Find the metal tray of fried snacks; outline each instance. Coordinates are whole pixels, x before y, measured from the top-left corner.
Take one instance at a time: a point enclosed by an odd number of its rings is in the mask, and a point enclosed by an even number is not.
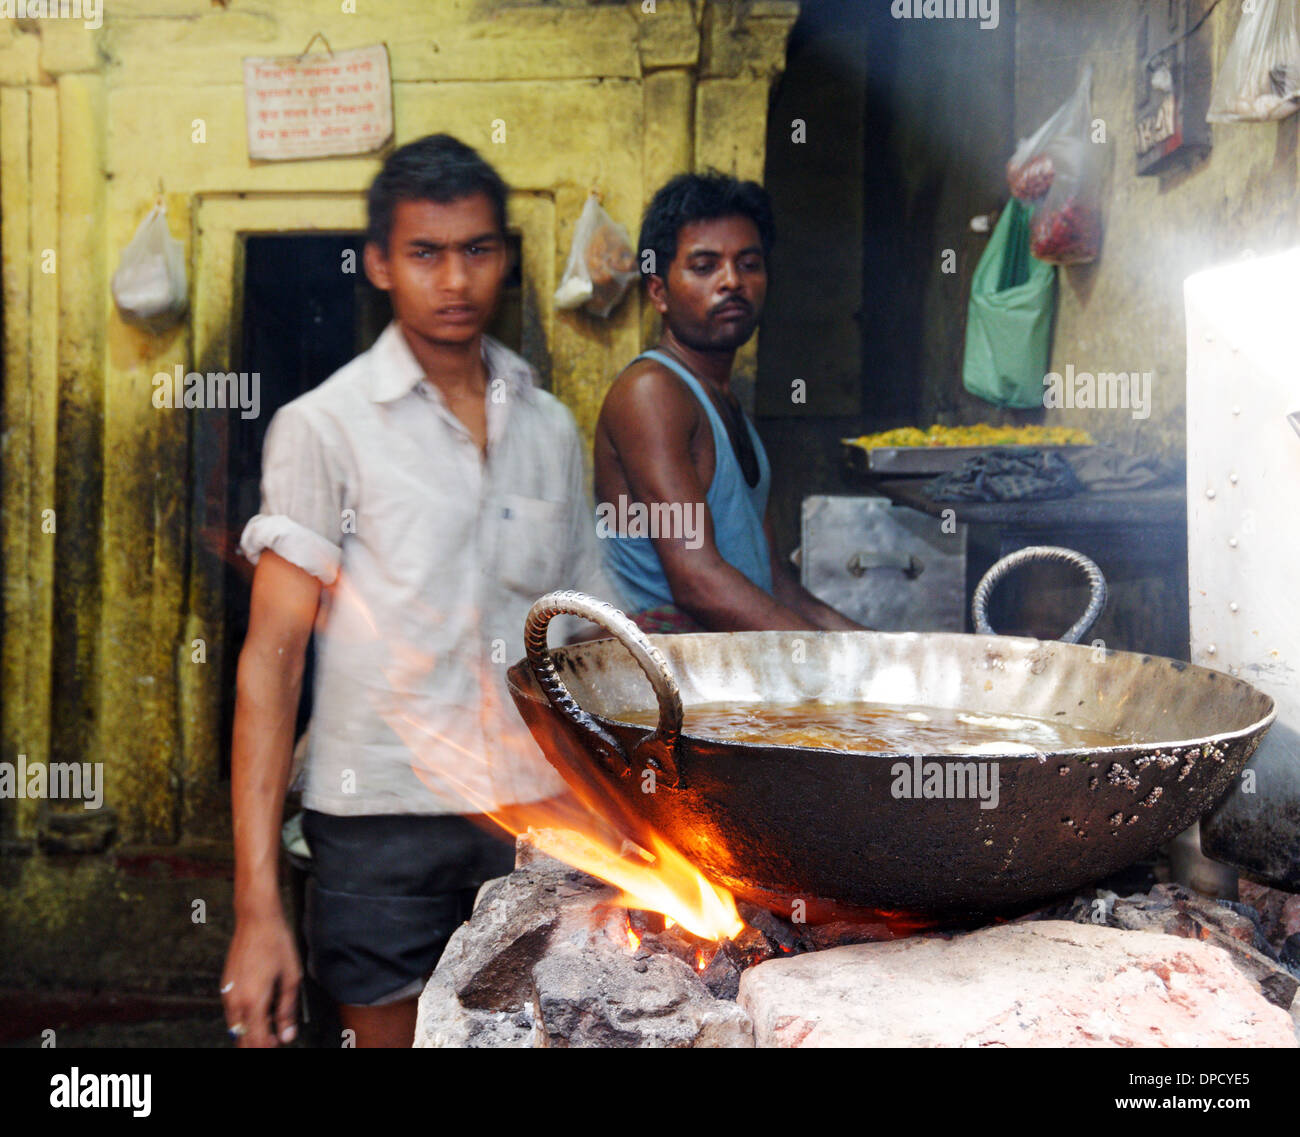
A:
[[[843,440],[848,465],[857,472],[877,476],[935,476],[955,469],[968,459],[998,450],[1039,450],[1056,452],[1067,458],[1089,451],[1093,447],[1086,445],[1014,444],[970,446],[948,446],[944,445],[864,448],[852,440]]]

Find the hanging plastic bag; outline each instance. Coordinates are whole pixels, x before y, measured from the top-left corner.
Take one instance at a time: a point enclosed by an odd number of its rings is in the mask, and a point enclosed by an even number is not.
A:
[[[1038,203],[1046,197],[1053,186],[1059,158],[1063,158],[1067,169],[1077,167],[1080,159],[1076,149],[1080,141],[1087,145],[1091,114],[1090,105],[1092,68],[1088,65],[1075,91],[1028,139],[1022,140],[1007,165],[1008,184],[1011,192],[1017,199],[1030,204]]]
[[[966,332],[963,377],[965,390],[999,407],[1029,408],[1043,406],[1043,380],[1049,360],[1050,340],[1056,296],[1056,268],[1029,256],[1029,208],[1013,198],[1001,215],[973,277]]]
[[[620,301],[638,275],[634,249],[626,229],[612,220],[602,208],[596,194],[588,197],[575,229],[574,238],[565,272],[554,298],[556,305],[564,310],[582,307],[593,315],[606,318]]]
[[[1097,258],[1101,247],[1100,184],[1104,168],[1105,150],[1091,140],[1091,92],[1092,66],[1088,66],[1073,94],[1031,137],[1020,144],[1007,166],[1009,189],[1018,200],[1037,206],[1031,224],[1031,250],[1034,256],[1049,263],[1063,265],[1089,262]]]
[[[1049,148],[1061,135],[1076,113],[1079,93],[1076,89],[1075,94],[1059,108],[1028,138],[1021,141],[1007,165],[1007,180],[1010,191],[1015,198],[1030,205],[1041,201],[1051,189],[1055,171],[1055,165]]]
[[[1213,92],[1207,120],[1212,123],[1279,120],[1295,112],[1300,105],[1300,9],[1295,0],[1256,0],[1254,5],[1244,10],[1235,36],[1229,48]]]
[[[123,253],[111,283],[113,298],[123,318],[157,332],[174,325],[187,310],[187,285],[183,244],[172,237],[167,225],[165,205],[157,204],[143,220]]]

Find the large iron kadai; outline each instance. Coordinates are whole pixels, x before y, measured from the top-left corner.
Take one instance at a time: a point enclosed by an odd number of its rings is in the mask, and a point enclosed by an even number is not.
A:
[[[765,632],[646,636],[619,610],[577,592],[542,596],[526,619],[527,658],[508,670],[510,693],[547,758],[573,787],[641,845],[652,830],[684,853],[704,874],[736,895],[788,915],[798,899],[813,922],[868,909],[949,918],[1009,910],[1071,891],[1142,859],[1205,813],[1225,794],[1275,717],[1273,700],[1242,680],[1180,661],[1069,643],[982,634],[844,632]],[[974,798],[894,797],[896,755],[731,742],[695,736],[683,727],[683,709],[698,703],[795,703],[812,699],[927,706],[989,714],[1021,714],[1137,738],[1120,746],[968,759],[998,763],[999,799],[991,810]],[[1070,634],[1079,637],[1104,604],[1104,583],[1091,562],[1070,551],[1033,549],[999,562],[976,590],[976,628],[988,632],[983,606],[997,577],[1024,560],[1044,555],[1081,565],[1093,583],[1093,604]],[[602,624],[615,638],[547,650],[546,625],[563,612]],[[620,712],[657,703],[660,721],[653,730],[617,720]],[[968,761],[935,754],[933,762]]]

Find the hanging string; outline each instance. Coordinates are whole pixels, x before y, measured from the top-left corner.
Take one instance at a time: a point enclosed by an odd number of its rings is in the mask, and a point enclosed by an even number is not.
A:
[[[333,52],[328,40],[322,32],[317,31],[311,38],[298,57],[300,61],[305,58],[309,53],[314,43],[319,39],[324,45],[326,51],[330,58],[333,58]]]

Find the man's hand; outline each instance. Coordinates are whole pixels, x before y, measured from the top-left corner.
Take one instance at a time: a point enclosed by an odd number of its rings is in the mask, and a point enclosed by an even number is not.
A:
[[[802,586],[789,563],[778,557],[770,514],[764,520],[764,529],[769,547],[774,596],[818,629],[830,631],[843,631],[870,630],[821,601]]]
[[[244,1031],[237,1043],[240,1047],[265,1048],[291,1042],[296,1035],[296,1008],[302,972],[294,939],[282,914],[279,910],[259,916],[238,918],[222,978],[222,998],[227,1023]]]

